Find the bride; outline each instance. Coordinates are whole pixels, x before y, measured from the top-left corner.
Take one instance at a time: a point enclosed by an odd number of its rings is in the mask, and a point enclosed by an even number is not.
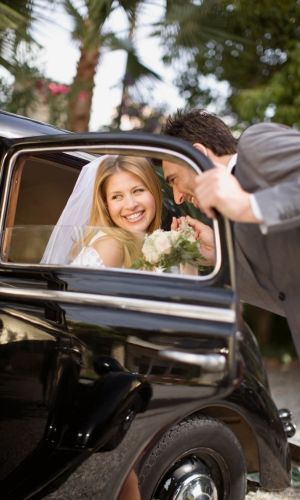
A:
[[[150,162],[145,158],[139,157],[107,155],[88,164],[82,169],[71,195],[50,238],[41,262],[48,264],[63,264],[101,268],[110,267],[130,268],[132,264],[141,254],[141,248],[145,234],[152,232],[160,227],[162,206],[162,196],[160,182]]]

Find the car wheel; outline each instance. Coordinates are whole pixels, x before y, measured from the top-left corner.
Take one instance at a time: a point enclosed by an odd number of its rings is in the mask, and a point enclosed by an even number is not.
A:
[[[236,437],[226,425],[215,419],[203,416],[198,416],[186,420],[171,428],[160,440],[145,458],[139,473],[139,478],[142,500],[182,500],[186,499],[209,500],[244,500],[246,492],[246,468],[243,451],[239,442]]]

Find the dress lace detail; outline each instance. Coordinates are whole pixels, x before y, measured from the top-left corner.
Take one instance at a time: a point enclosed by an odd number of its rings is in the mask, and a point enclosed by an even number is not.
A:
[[[73,260],[70,264],[72,266],[89,267],[100,268],[104,268],[106,267],[98,252],[92,246],[84,246],[81,250],[77,256]],[[105,236],[105,232],[99,231],[95,237],[90,241],[90,245],[91,245],[98,239]]]
[[[70,265],[73,266],[94,267],[97,268],[105,268],[105,266],[97,251],[92,247],[84,247],[73,261],[72,261]]]

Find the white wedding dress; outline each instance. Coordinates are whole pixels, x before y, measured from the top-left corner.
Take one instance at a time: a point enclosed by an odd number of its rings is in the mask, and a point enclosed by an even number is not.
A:
[[[86,267],[101,268],[106,268],[106,267],[98,252],[91,245],[101,238],[106,235],[103,231],[98,231],[96,235],[92,238],[88,246],[83,247],[77,256],[71,261],[70,266]]]

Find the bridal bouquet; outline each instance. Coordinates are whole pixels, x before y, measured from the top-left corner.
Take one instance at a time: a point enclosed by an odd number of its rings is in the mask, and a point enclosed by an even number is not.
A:
[[[143,256],[135,261],[132,267],[136,269],[141,269],[154,271],[169,272],[175,267],[186,264],[194,266],[197,271],[204,259],[201,254],[199,242],[195,238],[193,229],[187,224],[182,223],[178,230],[174,230],[166,231],[159,229],[155,231],[151,234],[146,236],[143,244],[142,251]]]

